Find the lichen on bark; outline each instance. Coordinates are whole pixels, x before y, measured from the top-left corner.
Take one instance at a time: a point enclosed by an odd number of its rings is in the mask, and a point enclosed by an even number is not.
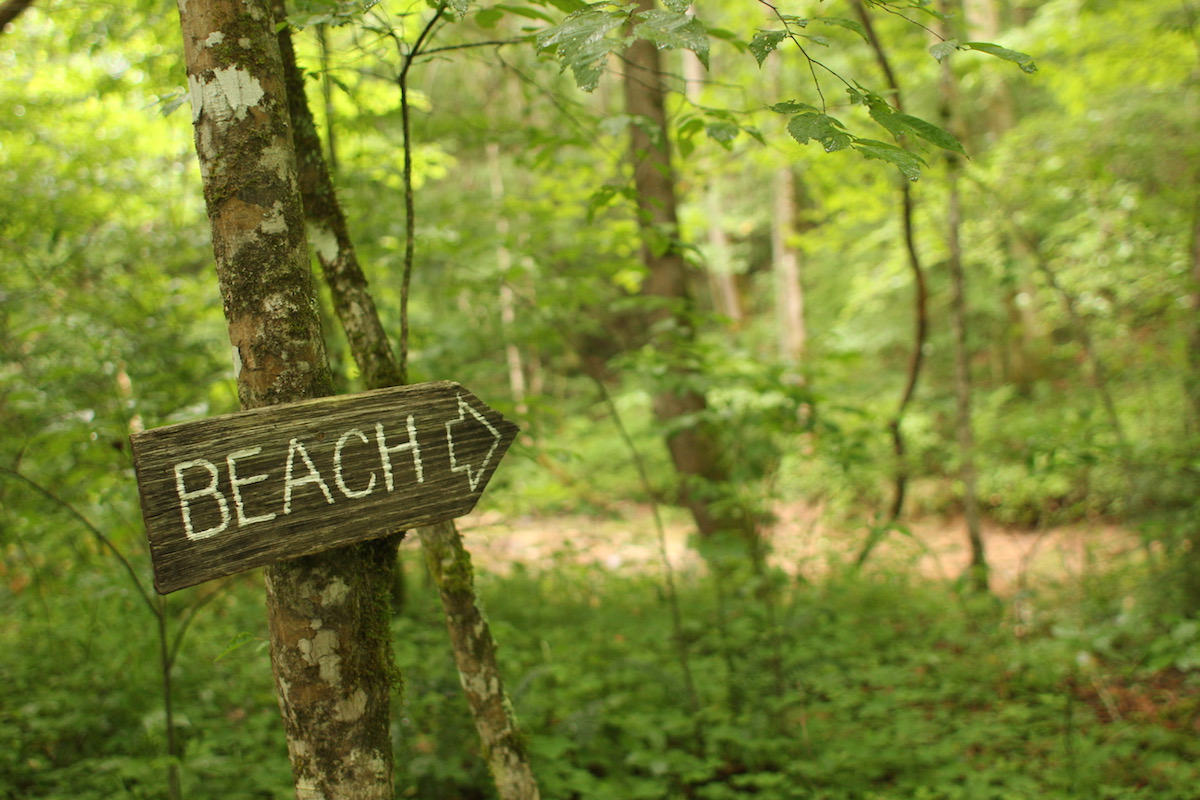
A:
[[[278,43],[272,14],[264,0],[179,0],[197,147],[213,238],[214,255],[233,352],[239,398],[244,409],[311,398],[333,393],[308,251]],[[273,565],[265,570],[272,663],[299,800],[389,800],[393,795],[393,760],[389,729],[390,694],[396,681],[390,646],[387,560],[381,544],[369,542]]]

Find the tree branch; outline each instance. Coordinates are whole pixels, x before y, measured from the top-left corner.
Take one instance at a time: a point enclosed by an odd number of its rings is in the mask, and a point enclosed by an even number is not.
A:
[[[15,20],[18,16],[29,8],[33,4],[34,0],[7,0],[0,5],[0,35],[7,31],[7,26]]]

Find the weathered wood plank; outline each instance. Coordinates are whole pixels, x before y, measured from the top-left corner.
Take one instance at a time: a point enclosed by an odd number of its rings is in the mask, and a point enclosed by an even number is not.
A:
[[[443,381],[268,407],[145,431],[131,437],[143,515],[151,548],[156,590],[163,594],[231,573],[465,515],[475,504],[519,428],[458,384]]]

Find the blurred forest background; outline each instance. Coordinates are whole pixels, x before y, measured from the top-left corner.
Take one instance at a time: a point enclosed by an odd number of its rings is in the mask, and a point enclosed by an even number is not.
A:
[[[307,1],[289,17],[340,198],[385,324],[398,337],[405,280],[405,111],[409,117],[415,253],[409,289],[409,380],[458,380],[524,429],[463,532],[469,549],[482,551],[480,584],[518,716],[526,727],[545,798],[1195,798],[1200,772],[1200,12],[1193,0],[968,0],[964,8],[912,2],[705,0],[685,25],[678,2],[642,19],[664,62],[678,229],[639,227],[628,137],[652,127],[625,107],[624,6],[571,0],[448,4]],[[283,798],[293,791],[265,642],[261,579],[256,572],[155,597],[128,443],[129,432],[238,410],[193,143],[176,10],[168,4],[38,1],[0,32],[0,798],[165,798],[172,764],[188,798]],[[405,684],[394,724],[400,796],[444,799],[493,797],[448,648],[437,599],[407,543],[392,630]],[[752,524],[755,543],[695,535],[663,435],[691,425],[708,431],[718,446],[721,478],[682,492]],[[671,298],[648,296],[642,244],[685,255],[689,290]],[[329,311],[328,344],[340,391],[363,384]],[[667,419],[653,410],[665,387],[683,388],[705,402]],[[1020,542],[1021,561],[1002,579],[988,568],[988,544]],[[921,567],[950,536],[965,555],[935,577]],[[631,318],[654,322],[644,338],[625,336]]]

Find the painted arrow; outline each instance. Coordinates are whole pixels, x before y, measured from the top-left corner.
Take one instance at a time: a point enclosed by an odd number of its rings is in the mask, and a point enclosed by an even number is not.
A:
[[[156,590],[163,593],[250,568],[461,516],[471,512],[519,428],[457,383],[442,381],[264,408],[145,431],[131,437],[141,503],[154,566]]]

